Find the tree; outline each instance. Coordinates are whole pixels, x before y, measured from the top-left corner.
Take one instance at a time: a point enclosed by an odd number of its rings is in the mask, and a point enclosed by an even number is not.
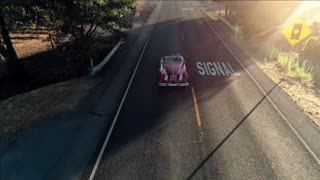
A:
[[[98,27],[105,30],[114,30],[115,25],[119,25],[120,27],[124,27],[129,28],[132,22],[135,6],[135,0],[120,0],[116,1],[94,0],[53,0],[48,3],[48,8],[52,9],[54,13],[59,12],[58,14],[53,14],[50,18],[50,22],[55,26],[54,29],[58,32],[63,33],[59,35],[63,35],[66,36],[71,35],[75,39],[80,40],[84,40],[92,36]]]
[[[117,26],[126,28],[130,28],[134,15],[135,4],[136,0],[114,0],[110,1],[104,0],[0,0],[0,23],[1,29],[0,52],[6,60],[8,72],[12,75],[17,75],[19,71],[19,61],[16,53],[11,41],[10,32],[11,32],[23,29],[31,29],[34,27],[47,27],[53,34],[53,38],[58,44],[68,39],[68,41],[77,40],[83,41],[91,37],[97,29],[99,27],[107,31],[114,31]]]
[[[10,32],[12,32],[24,29],[32,29],[32,27],[41,26],[47,25],[49,20],[45,14],[46,10],[41,8],[40,4],[41,5],[50,0],[23,0],[25,1],[17,0],[0,0],[0,27],[1,31],[0,48],[0,52],[6,60],[7,70],[10,76],[16,79],[21,75],[24,71],[20,62],[19,62],[17,54],[13,46],[10,36]]]
[[[0,16],[0,26],[2,39],[0,39],[0,52],[2,55],[6,60],[7,69],[9,73],[10,77],[15,78],[15,80],[18,76],[20,69],[21,71],[21,67],[19,64],[18,57],[14,48],[9,34],[9,30],[8,25],[6,22],[6,18],[5,13],[9,11],[14,9],[14,7],[10,7],[8,1],[1,1]]]
[[[12,43],[11,39],[9,35],[9,31],[3,15],[2,14],[1,10],[0,12],[0,23],[1,33],[3,41],[3,43],[1,39],[0,40],[0,45],[1,51],[0,51],[7,60],[14,62],[18,60],[18,58]]]
[[[113,7],[112,14],[113,19],[116,25],[117,24],[120,28],[120,32],[121,30],[121,28],[131,28],[135,12],[135,6],[136,4],[134,0],[124,0],[120,1],[114,1],[110,3],[110,6]]]

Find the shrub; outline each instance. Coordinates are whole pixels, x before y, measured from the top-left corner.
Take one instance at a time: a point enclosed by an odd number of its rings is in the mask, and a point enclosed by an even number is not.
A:
[[[312,81],[314,73],[313,72],[313,67],[309,65],[307,65],[307,61],[305,60],[300,60],[299,57],[295,58],[291,56],[289,60],[289,54],[287,53],[282,53],[278,56],[277,60],[281,67],[289,73],[289,75],[295,76],[303,80],[310,81]]]
[[[277,48],[272,47],[274,48],[270,49],[272,50],[268,52],[265,58],[265,62],[272,60],[277,60],[278,57],[281,52],[281,50]]]
[[[307,61],[304,61],[300,67],[298,60],[296,63],[297,65],[295,71],[296,75],[300,78],[308,81],[312,81],[313,79],[313,67],[307,65]]]

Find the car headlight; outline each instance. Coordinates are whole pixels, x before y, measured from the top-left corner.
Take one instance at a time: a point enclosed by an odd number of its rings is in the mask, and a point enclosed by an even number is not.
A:
[[[166,81],[168,80],[168,76],[166,74],[164,77],[165,82]]]

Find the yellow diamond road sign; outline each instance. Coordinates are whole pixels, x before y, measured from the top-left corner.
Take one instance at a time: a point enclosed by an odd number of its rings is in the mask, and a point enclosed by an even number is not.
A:
[[[300,18],[295,20],[286,26],[282,31],[282,33],[289,43],[293,46],[295,45],[311,34],[312,32],[311,28],[303,21],[304,20]]]

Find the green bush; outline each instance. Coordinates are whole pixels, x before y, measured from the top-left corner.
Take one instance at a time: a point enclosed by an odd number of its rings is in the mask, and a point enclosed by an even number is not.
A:
[[[306,61],[303,62],[300,66],[298,60],[296,63],[296,67],[295,71],[296,75],[300,78],[308,81],[312,81],[313,79],[313,68],[312,66],[308,66]]]
[[[298,58],[294,59],[296,58],[290,57],[290,60],[288,56],[290,55],[287,53],[282,53],[278,56],[277,60],[281,67],[289,73],[289,75],[295,76],[303,80],[310,81],[312,81],[314,73],[313,72],[313,67],[309,65],[307,65],[307,61],[305,60],[303,60],[303,61]]]

